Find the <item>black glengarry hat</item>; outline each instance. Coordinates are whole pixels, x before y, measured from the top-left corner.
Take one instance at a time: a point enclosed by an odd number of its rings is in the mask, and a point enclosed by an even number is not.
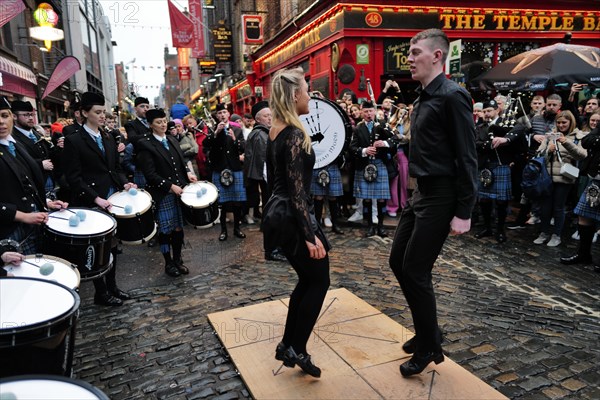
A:
[[[159,118],[166,118],[166,115],[163,109],[149,109],[146,113],[146,117],[148,124],[152,124],[153,120]]]
[[[103,95],[99,93],[86,92],[81,95],[80,107],[83,109],[86,108],[90,108],[96,105],[101,106],[105,106],[105,99]]]
[[[253,106],[251,110],[252,118],[255,118],[258,113],[258,111],[259,113],[262,109],[270,107],[267,101],[261,101],[253,105]]]
[[[12,102],[12,109],[13,113],[20,112],[32,112],[35,110],[34,109],[32,105],[29,101],[24,101],[16,100]]]
[[[216,112],[222,111],[223,110],[227,110],[226,105],[223,103],[218,103],[216,107]]]
[[[134,102],[135,107],[136,107],[142,104],[150,104],[148,99],[143,97],[137,97]]]
[[[0,110],[4,110],[9,109],[9,110],[12,108],[10,103],[6,97],[2,96],[0,96]]]

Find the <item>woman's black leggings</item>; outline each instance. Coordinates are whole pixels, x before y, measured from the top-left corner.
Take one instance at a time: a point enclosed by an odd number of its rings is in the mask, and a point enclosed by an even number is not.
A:
[[[290,297],[289,308],[282,342],[287,346],[292,346],[297,354],[307,354],[306,346],[322,307],[330,283],[329,272],[329,256],[318,260],[310,258],[306,245],[303,241],[298,245],[298,249],[295,253],[293,248],[283,248],[284,253],[299,277],[299,281]]]

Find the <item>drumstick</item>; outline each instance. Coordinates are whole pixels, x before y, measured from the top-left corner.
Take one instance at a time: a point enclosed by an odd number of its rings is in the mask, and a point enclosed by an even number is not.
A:
[[[40,274],[45,276],[49,275],[53,272],[54,268],[54,266],[50,263],[46,263],[41,266],[39,266],[26,260],[22,260],[22,262],[36,267],[40,270]]]
[[[70,220],[67,218],[55,216],[53,215],[49,215],[49,218],[54,218],[62,220],[68,220],[66,221]]]
[[[125,207],[114,204],[112,204],[112,207],[116,207],[122,209],[126,208]]]
[[[72,213],[73,214],[77,215],[78,214],[74,211],[67,208],[68,209],[64,209],[67,211]]]

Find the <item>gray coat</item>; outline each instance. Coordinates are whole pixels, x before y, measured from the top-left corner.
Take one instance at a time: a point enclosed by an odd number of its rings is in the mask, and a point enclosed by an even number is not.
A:
[[[247,178],[257,180],[263,180],[263,175],[264,165],[266,161],[266,154],[269,129],[263,125],[257,124],[248,136],[246,143],[244,159],[244,173]]]

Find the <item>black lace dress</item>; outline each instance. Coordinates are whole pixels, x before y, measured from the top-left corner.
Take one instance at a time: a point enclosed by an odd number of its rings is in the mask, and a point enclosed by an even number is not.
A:
[[[310,191],[312,172],[315,161],[315,155],[311,148],[310,155],[302,148],[303,134],[300,130],[294,127],[289,126],[282,130],[273,141],[269,139],[267,146],[267,177],[270,191],[273,196],[284,196],[290,198],[295,222],[295,226],[290,226],[289,229],[294,229],[298,232],[294,245],[305,245],[304,240],[315,244],[315,234],[319,237],[326,249],[330,250],[330,246],[314,215],[314,207]],[[271,243],[276,246],[281,243]]]

